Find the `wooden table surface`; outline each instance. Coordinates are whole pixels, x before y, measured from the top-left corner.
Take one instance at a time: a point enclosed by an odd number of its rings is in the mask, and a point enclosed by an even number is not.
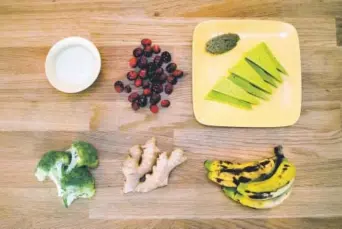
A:
[[[341,129],[342,69],[342,17],[342,0],[309,0],[305,1],[285,0],[216,1],[210,0],[151,0],[130,1],[118,0],[0,0],[0,155],[0,228],[226,228],[321,228],[342,228],[342,133]],[[280,20],[293,24],[298,30],[301,49],[303,94],[302,113],[300,119],[293,127],[261,129],[204,127],[195,121],[192,108],[191,83],[191,55],[192,33],[197,23],[214,18],[256,18]],[[283,143],[287,155],[297,166],[298,173],[293,193],[280,207],[267,211],[259,211],[245,208],[225,198],[218,187],[207,181],[202,164],[205,159],[214,158],[237,160],[251,160],[269,156],[272,147]],[[128,70],[127,61],[133,49],[143,37],[150,37],[154,42],[171,51],[180,68],[187,73],[171,97],[172,107],[153,116],[147,109],[135,113],[130,109],[125,96],[115,93],[112,86],[114,81],[124,78]],[[56,188],[52,182],[41,183],[36,180],[33,173],[37,162],[43,153],[52,149],[65,149],[75,139],[90,141],[99,149],[100,167],[94,171],[97,187],[97,194],[93,200],[78,200],[69,209],[65,209],[56,194]],[[44,61],[50,46],[62,38],[76,35],[91,39],[100,50],[103,65],[101,73],[96,83],[84,92],[76,94],[64,94],[51,87],[44,74]],[[142,142],[155,135],[161,148],[166,151],[179,146],[187,151],[188,161],[172,173],[169,186],[146,194],[121,194],[123,179],[120,166],[129,147]]]

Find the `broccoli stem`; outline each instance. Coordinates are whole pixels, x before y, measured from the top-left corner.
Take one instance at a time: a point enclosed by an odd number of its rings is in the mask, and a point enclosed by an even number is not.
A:
[[[71,153],[71,161],[66,171],[66,173],[68,173],[73,169],[76,167],[78,161],[78,157],[79,158],[75,148],[71,147],[73,148],[71,148],[66,151]]]

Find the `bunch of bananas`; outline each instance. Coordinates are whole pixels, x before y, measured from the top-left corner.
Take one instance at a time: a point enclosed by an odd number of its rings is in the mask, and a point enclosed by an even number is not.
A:
[[[215,183],[220,185],[225,195],[235,201],[245,206],[257,209],[271,208],[280,204],[290,195],[295,177],[296,173],[296,167],[285,158],[282,151],[282,146],[278,146],[274,148],[275,156],[259,161],[243,163],[235,163],[227,161],[211,161],[209,160],[205,161],[205,167],[208,171],[208,178]]]

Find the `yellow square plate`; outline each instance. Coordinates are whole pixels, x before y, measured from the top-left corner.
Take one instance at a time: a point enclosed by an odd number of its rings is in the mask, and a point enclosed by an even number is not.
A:
[[[299,119],[301,107],[301,70],[299,40],[296,29],[292,25],[285,23],[276,21],[254,20],[211,20],[198,24],[194,31],[193,40],[193,103],[196,120],[205,125],[218,126],[251,127],[276,127],[293,125]],[[228,105],[203,99],[221,77],[228,76],[228,69],[237,63],[243,57],[244,53],[263,41],[267,44],[275,56],[288,72],[288,76],[282,75],[284,82],[274,89],[269,101],[263,101],[251,110],[244,110]],[[236,33],[240,36],[240,40],[235,48],[228,52],[220,55],[211,55],[205,51],[205,44],[211,38],[224,33]]]

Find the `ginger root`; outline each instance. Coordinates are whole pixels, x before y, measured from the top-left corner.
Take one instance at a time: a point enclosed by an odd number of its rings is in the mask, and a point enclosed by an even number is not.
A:
[[[145,143],[142,147],[138,146],[133,146],[129,151],[130,154],[123,164],[122,170],[126,179],[123,190],[124,193],[133,192],[148,192],[153,190],[159,187],[166,186],[168,182],[169,175],[174,168],[182,163],[186,160],[184,153],[181,149],[177,149],[172,152],[169,158],[166,152],[159,155],[160,151],[156,145],[156,140],[157,139],[153,138]],[[143,177],[145,180],[141,182],[140,181]],[[140,159],[141,162],[139,166]]]

